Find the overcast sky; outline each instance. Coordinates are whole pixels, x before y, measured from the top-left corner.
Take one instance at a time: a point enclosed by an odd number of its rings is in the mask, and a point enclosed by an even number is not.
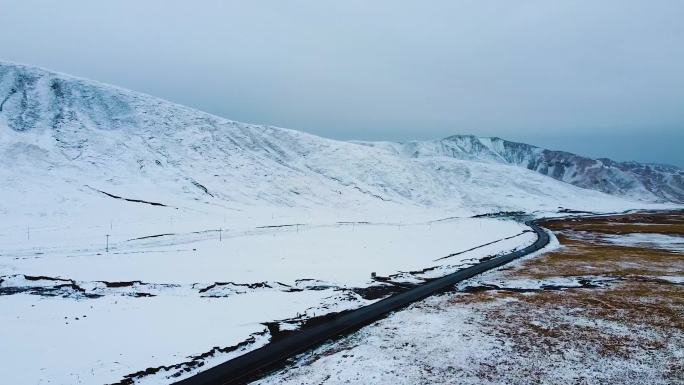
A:
[[[236,120],[294,128],[332,138],[383,140],[436,139],[457,133],[496,136],[589,155],[684,165],[684,0],[491,1],[483,0],[405,1],[245,0],[187,1],[157,0],[75,1],[0,0],[0,60],[20,62],[124,86]]]

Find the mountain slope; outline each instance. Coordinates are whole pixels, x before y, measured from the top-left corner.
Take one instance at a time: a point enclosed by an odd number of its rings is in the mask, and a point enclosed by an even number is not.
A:
[[[635,162],[616,162],[605,158],[593,159],[562,151],[553,151],[522,143],[511,142],[498,138],[485,138],[468,135],[457,135],[436,141],[416,141],[403,143],[371,142],[358,142],[371,146],[384,148],[400,155],[413,158],[436,157],[449,157],[457,159],[481,161],[508,164],[522,167],[570,184],[580,187],[640,200],[684,203],[684,170],[674,166],[655,164],[643,164]]]
[[[495,211],[554,211],[561,207],[597,211],[636,207],[634,202],[575,187],[521,168],[495,162],[474,162],[469,159],[483,160],[485,155],[495,160],[505,155],[521,164],[533,158],[524,152],[493,151],[494,146],[510,146],[502,141],[493,141],[489,148],[476,139],[465,144],[480,147],[470,158],[465,151],[455,152],[463,139],[453,138],[438,143],[370,146],[327,139],[292,130],[238,123],[152,97],[99,83],[17,64],[0,64],[0,157],[3,161],[0,212],[11,218],[24,218],[28,221],[73,218],[92,220],[93,211],[112,217],[123,215],[120,203],[124,199],[126,211],[145,211],[140,216],[155,215],[164,207],[195,213],[248,213],[281,209],[296,212],[306,209],[342,213],[355,218],[398,216],[434,209],[441,214],[467,215]],[[538,151],[529,146],[531,155]]]

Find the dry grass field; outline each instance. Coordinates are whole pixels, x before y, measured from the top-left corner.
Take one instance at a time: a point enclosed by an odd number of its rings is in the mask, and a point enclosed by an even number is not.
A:
[[[453,306],[491,303],[482,307],[487,329],[511,342],[511,357],[537,358],[540,362],[547,362],[546,366],[522,365],[519,369],[533,382],[546,383],[554,377],[550,372],[555,368],[575,368],[579,383],[626,383],[632,378],[641,378],[648,383],[656,380],[653,376],[658,372],[667,383],[684,383],[684,257],[684,253],[660,248],[658,244],[623,245],[604,241],[606,236],[615,237],[630,234],[663,234],[678,237],[684,236],[684,216],[681,212],[656,214],[639,214],[589,218],[549,220],[541,224],[554,232],[561,245],[559,249],[541,256],[526,260],[514,268],[503,270],[496,279],[501,282],[527,280],[538,281],[540,287],[547,285],[549,289],[522,291],[511,288],[499,290],[484,290],[452,297]],[[510,376],[498,369],[511,367],[498,365],[490,367],[485,365],[481,376],[503,380]],[[552,287],[558,279],[583,282],[583,287],[573,288]],[[623,371],[612,370],[612,362]],[[590,372],[596,373],[594,378],[587,377]],[[549,357],[556,357],[550,366]]]

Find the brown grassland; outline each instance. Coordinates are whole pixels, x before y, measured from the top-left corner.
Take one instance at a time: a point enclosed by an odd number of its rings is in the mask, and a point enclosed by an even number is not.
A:
[[[512,343],[512,356],[536,357],[541,361],[556,356],[557,370],[572,361],[570,366],[596,373],[597,377],[590,379],[578,372],[577,383],[614,383],[637,378],[648,382],[650,376],[640,377],[644,368],[660,373],[666,382],[684,384],[684,285],[663,278],[684,275],[684,254],[650,247],[622,246],[600,241],[605,234],[651,233],[684,236],[684,214],[680,212],[621,215],[601,217],[548,220],[541,224],[554,232],[561,245],[558,250],[525,261],[501,272],[501,280],[514,279],[552,280],[556,278],[599,279],[608,282],[606,286],[525,292],[502,290],[488,290],[453,297],[453,305],[484,305],[488,327],[495,334]],[[550,368],[546,367],[524,366],[518,368],[531,383],[547,382]],[[483,367],[481,378],[491,380],[508,378],[498,369],[506,366]],[[635,372],[608,373],[609,368],[617,359]]]

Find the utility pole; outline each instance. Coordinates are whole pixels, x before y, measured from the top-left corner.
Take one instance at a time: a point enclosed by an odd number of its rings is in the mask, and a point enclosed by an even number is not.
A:
[[[27,240],[30,240],[30,228],[31,227],[27,226]]]
[[[219,240],[221,243],[222,239],[222,228],[219,228]]]
[[[108,234],[106,234],[106,252],[109,252],[109,239],[110,235]]]

